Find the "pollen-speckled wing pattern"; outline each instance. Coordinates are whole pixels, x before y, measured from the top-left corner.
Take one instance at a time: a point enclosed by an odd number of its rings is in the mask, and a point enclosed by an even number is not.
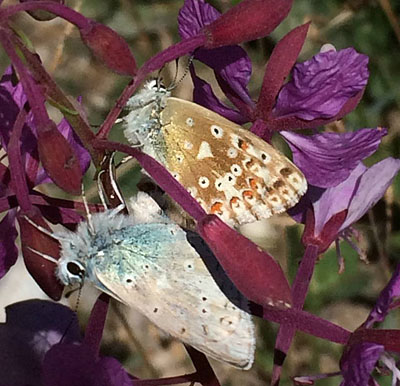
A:
[[[171,173],[198,201],[207,212],[217,214],[230,225],[249,223],[282,212],[295,205],[307,189],[307,183],[301,171],[285,156],[269,144],[247,130],[212,111],[194,103],[171,97],[166,89],[159,89],[148,83],[142,91],[132,98],[128,104],[132,111],[125,117],[125,134],[129,142],[142,144],[142,150],[160,161]]]

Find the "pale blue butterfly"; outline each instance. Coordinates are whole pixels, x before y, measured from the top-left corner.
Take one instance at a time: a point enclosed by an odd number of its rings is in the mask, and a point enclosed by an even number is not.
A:
[[[84,280],[93,283],[97,288],[123,303],[138,310],[163,330],[211,357],[242,369],[249,369],[253,363],[255,346],[255,337],[254,326],[250,315],[245,311],[248,306],[248,302],[224,275],[222,270],[211,253],[207,253],[207,268],[194,246],[205,248],[204,242],[195,234],[186,232],[168,218],[151,197],[141,191],[129,204],[131,215],[120,214],[123,206],[100,213],[88,214],[88,220],[81,222],[75,232],[66,229],[52,234],[36,225],[42,231],[59,241],[61,248],[61,256],[57,263],[56,275],[65,285],[78,284],[82,285]],[[215,275],[222,284],[218,287],[208,269]],[[50,257],[34,251],[46,258]]]

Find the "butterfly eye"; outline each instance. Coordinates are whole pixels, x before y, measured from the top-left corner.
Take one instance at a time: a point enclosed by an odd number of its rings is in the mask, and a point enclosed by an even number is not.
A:
[[[85,271],[84,267],[80,264],[76,262],[69,262],[67,265],[67,269],[70,274],[83,278],[85,275]]]

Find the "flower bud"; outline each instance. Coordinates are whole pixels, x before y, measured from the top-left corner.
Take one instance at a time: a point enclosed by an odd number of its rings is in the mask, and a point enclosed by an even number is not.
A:
[[[102,24],[91,21],[90,20],[88,24],[85,28],[80,29],[81,36],[84,43],[91,49],[93,53],[111,69],[119,74],[124,75],[135,76],[137,69],[136,63],[128,45],[122,37],[110,28]]]

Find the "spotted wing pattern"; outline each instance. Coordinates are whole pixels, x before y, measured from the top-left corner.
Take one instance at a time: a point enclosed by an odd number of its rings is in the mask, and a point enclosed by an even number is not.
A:
[[[274,214],[283,212],[296,204],[307,189],[307,183],[301,171],[285,156],[266,142],[247,130],[208,109],[194,103],[170,97],[161,113],[161,131],[165,145],[165,165],[173,175],[198,201],[207,212],[216,214],[229,224],[234,225],[251,222],[263,218],[267,218]]]
[[[249,369],[253,361],[255,345],[254,328],[250,315],[238,307],[247,307],[247,302],[232,285],[229,299],[216,284],[197,252],[187,241],[185,232],[175,224],[143,223],[118,230],[109,235],[115,241],[99,254],[90,259],[90,266],[88,270],[91,274],[90,280],[99,288],[124,303],[138,310],[163,330],[214,358],[242,369]],[[112,255],[112,259],[103,257]]]

